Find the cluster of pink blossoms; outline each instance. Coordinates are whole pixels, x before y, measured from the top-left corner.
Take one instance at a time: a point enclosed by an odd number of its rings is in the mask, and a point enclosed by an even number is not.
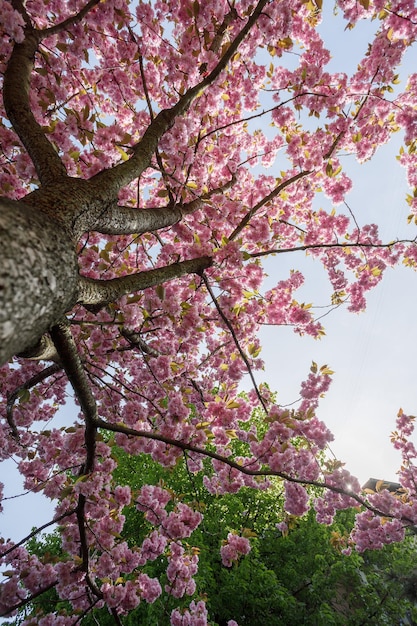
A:
[[[165,591],[177,598],[180,598],[186,595],[192,596],[196,589],[196,584],[193,576],[198,572],[198,554],[188,554],[179,542],[171,542],[168,557],[168,562],[167,575],[169,583],[165,587]]]
[[[16,9],[15,11],[9,1],[5,0],[0,0],[0,29],[6,35],[18,43],[23,41],[24,37],[23,29],[25,24],[22,16]]]
[[[145,518],[154,525],[158,526],[162,535],[172,539],[180,539],[189,537],[202,520],[202,515],[197,511],[192,510],[188,505],[180,502],[176,505],[174,510],[168,513],[165,508],[172,497],[169,492],[158,486],[145,485],[141,488],[140,493],[137,498],[136,505],[138,509],[145,512]]]
[[[302,485],[296,483],[285,481],[285,501],[284,508],[287,513],[297,516],[303,516],[308,510],[310,497],[306,490]]]
[[[172,626],[207,626],[208,622],[208,613],[204,602],[200,601],[196,602],[192,601],[189,608],[182,611],[176,609],[172,611],[170,620]]]
[[[240,556],[248,554],[251,548],[249,540],[245,537],[230,532],[227,537],[220,550],[222,562],[223,565],[230,568],[234,562],[238,560]]]

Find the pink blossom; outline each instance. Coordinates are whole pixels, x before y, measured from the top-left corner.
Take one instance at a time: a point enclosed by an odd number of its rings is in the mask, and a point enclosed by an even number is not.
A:
[[[7,34],[18,43],[22,42],[24,38],[23,29],[25,25],[22,15],[16,10],[15,11],[9,1],[5,0],[0,0],[0,24]]]
[[[164,521],[162,527],[164,534],[171,538],[182,538],[189,537],[202,520],[202,515],[198,512],[193,510],[188,506],[180,502],[177,506],[175,511],[172,511]]]
[[[145,574],[139,574],[138,581],[142,598],[148,602],[148,603],[152,603],[161,595],[162,591],[159,581],[157,579],[151,578]]]
[[[200,600],[199,602],[192,601],[189,608],[182,611],[178,609],[173,610],[171,614],[170,623],[173,626],[207,626],[208,613],[204,602]]]
[[[155,530],[143,541],[140,552],[140,562],[142,565],[146,563],[147,560],[154,560],[164,552],[166,546],[168,541],[166,537]]]
[[[227,540],[223,544],[220,549],[222,564],[227,567],[231,567],[234,561],[237,561],[240,557],[240,556],[248,554],[251,549],[249,541],[247,538],[237,535],[233,533],[228,533]]]
[[[287,481],[285,483],[285,500],[284,509],[290,514],[298,516],[302,516],[308,511],[309,505],[309,496],[306,490],[302,485]]]
[[[120,506],[126,506],[130,503],[131,499],[131,490],[129,486],[125,486],[117,485],[115,489],[114,495],[117,502]]]
[[[180,543],[174,542],[170,542],[170,553],[168,557],[167,577],[170,584],[165,585],[165,591],[177,598],[183,597],[185,595],[193,595],[196,588],[196,584],[193,576],[197,573],[198,567],[198,558],[197,554],[188,554],[184,549]]]
[[[156,525],[161,524],[163,520],[165,520],[168,514],[165,509],[165,507],[172,497],[167,491],[157,486],[146,485],[141,488],[136,504],[137,508],[145,512],[145,516],[147,520]]]

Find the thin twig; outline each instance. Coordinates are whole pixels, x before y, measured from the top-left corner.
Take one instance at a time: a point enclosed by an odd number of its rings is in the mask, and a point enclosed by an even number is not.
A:
[[[345,248],[348,249],[352,248],[377,249],[392,248],[399,244],[407,243],[408,244],[415,244],[417,239],[410,240],[405,239],[401,240],[397,240],[387,243],[383,243],[379,244],[370,242],[371,243],[353,242],[343,242],[312,244],[308,244],[291,248],[280,248],[267,250],[254,253],[248,253],[251,258],[255,258],[265,256],[272,254],[279,254],[302,251],[326,249],[341,249]]]
[[[204,272],[202,272],[201,275],[202,279],[211,298],[221,318],[227,327],[241,356],[241,357],[244,362],[253,385],[255,391],[260,403],[266,414],[268,414],[268,409],[259,389],[253,374],[252,368],[246,355],[241,347],[233,327],[230,321],[226,316],[221,307],[214,293]]]
[[[14,550],[19,547],[38,534],[50,526],[59,523],[63,519],[75,513],[75,508],[65,512],[60,515],[49,522],[43,525],[38,527],[17,543],[16,543],[10,548],[5,551],[0,553],[0,557],[2,558]]]

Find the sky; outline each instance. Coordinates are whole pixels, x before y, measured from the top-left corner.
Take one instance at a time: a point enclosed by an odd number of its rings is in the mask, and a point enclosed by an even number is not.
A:
[[[306,378],[312,361],[328,365],[335,371],[333,385],[319,406],[318,415],[335,434],[332,451],[363,484],[370,477],[395,481],[400,459],[390,443],[389,436],[395,425],[395,417],[401,406],[406,413],[417,414],[414,355],[417,344],[417,326],[415,322],[417,274],[408,268],[400,267],[388,271],[380,285],[369,294],[367,310],[361,314],[352,314],[341,308],[333,312],[324,319],[326,334],[320,341],[295,335],[289,327],[264,327],[260,333],[265,370],[256,374],[258,382],[268,382],[273,390],[278,391],[278,402],[283,405],[298,399],[301,381]],[[395,159],[402,137],[397,137],[393,143],[380,149],[370,163],[359,166],[348,159],[343,163],[355,183],[347,200],[360,223],[378,222],[385,241],[404,236],[411,239],[417,234],[416,227],[407,225],[408,206],[405,201],[407,190],[405,172]],[[2,534],[18,540],[34,526],[49,521],[52,509],[38,502],[35,496],[14,497],[20,492],[11,460],[0,465],[0,480],[6,483],[6,494],[12,498],[4,503],[4,513],[0,519]],[[344,24],[332,15],[332,4],[328,3],[321,29],[334,57],[330,69],[353,70],[365,51],[369,38],[369,25],[361,25],[349,33],[344,31]],[[319,263],[299,253],[286,256],[280,255],[267,261],[267,271],[274,282],[286,277],[290,269],[300,269],[306,276],[305,286],[297,294],[297,300],[327,305],[328,287],[324,272]],[[412,50],[404,64],[404,72],[412,71],[416,55]],[[68,412],[61,419],[68,420]]]

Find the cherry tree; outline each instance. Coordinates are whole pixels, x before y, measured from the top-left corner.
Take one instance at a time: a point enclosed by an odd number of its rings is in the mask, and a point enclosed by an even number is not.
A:
[[[317,30],[322,15],[320,0],[153,1],[105,0],[0,0],[2,102],[0,130],[0,218],[2,257],[0,274],[1,458],[15,457],[26,487],[56,502],[55,517],[33,533],[59,523],[65,559],[55,564],[29,554],[23,541],[3,540],[1,557],[8,576],[0,591],[0,614],[9,615],[52,587],[72,605],[72,613],[39,617],[40,626],[77,624],[94,606],[107,606],[117,625],[140,601],[152,602],[162,593],[161,582],[146,575],[145,564],[163,554],[169,555],[165,592],[177,598],[190,597],[189,608],[173,610],[171,624],[206,624],[209,619],[203,598],[194,591],[199,556],[188,541],[203,514],[160,485],[145,484],[136,492],[114,480],[114,445],[133,455],[145,453],[167,468],[185,458],[190,473],[204,471],[203,459],[212,459],[203,481],[210,493],[235,492],[244,486],[267,490],[269,475],[283,479],[287,514],[303,515],[313,503],[320,522],[330,523],[337,509],[363,505],[352,539],[361,550],[402,539],[406,527],[417,523],[415,450],[410,440],[414,420],[400,413],[393,444],[403,452],[402,480],[407,493],[401,500],[383,491],[365,498],[358,483],[340,464],[319,461],[332,436],[316,414],[319,399],[329,388],[332,370],[314,364],[301,386],[299,403],[290,409],[278,405],[267,387],[258,384],[254,373],[262,367],[257,332],[262,324],[291,325],[297,333],[319,338],[324,331],[313,310],[295,299],[304,279],[300,270],[281,277],[273,288],[263,290],[263,259],[302,250],[323,263],[333,292],[331,303],[358,312],[366,307],[366,293],[381,281],[386,268],[402,262],[415,267],[417,248],[414,241],[381,241],[376,224],[361,226],[344,201],[353,183],[340,164],[343,153],[364,162],[399,129],[405,134],[400,159],[410,184],[410,221],[417,222],[417,159],[415,150],[417,74],[410,75],[402,92],[396,87],[402,58],[417,36],[417,9],[405,0],[340,0],[337,4],[350,30],[362,19],[378,21],[377,31],[354,74],[326,71],[330,56]],[[132,505],[143,511],[155,530],[133,551],[119,536],[124,524],[123,508]],[[225,567],[250,550],[250,539],[225,531],[222,556]],[[64,428],[55,427],[53,418],[73,393],[79,414]],[[239,382],[249,375],[253,390],[241,396]],[[324,489],[313,502],[305,485]],[[317,198],[324,194],[332,207],[318,209]],[[250,420],[254,410],[261,411],[261,421]],[[239,440],[239,455],[230,443]]]

